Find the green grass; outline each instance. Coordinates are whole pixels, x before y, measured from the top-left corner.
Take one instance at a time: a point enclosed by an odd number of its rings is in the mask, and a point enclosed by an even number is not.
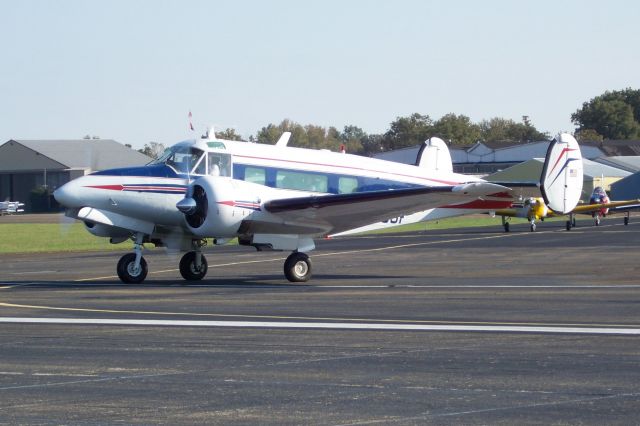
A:
[[[501,217],[491,217],[487,215],[473,215],[467,216],[454,217],[433,221],[405,225],[379,230],[366,232],[366,234],[379,234],[405,232],[412,232],[428,230],[434,230],[456,228],[483,227],[490,226],[502,226]],[[519,218],[511,218],[509,223],[514,224],[528,223],[527,219]],[[546,218],[545,221],[556,221],[560,220],[565,221],[565,217]]]
[[[107,238],[95,237],[85,230],[84,225],[80,222],[69,224],[0,224],[0,253],[23,253],[46,252],[85,251],[120,250],[131,250],[131,244],[110,244]]]
[[[96,237],[85,230],[83,223],[75,222],[70,224],[0,224],[0,253],[70,252],[75,251],[102,251],[109,250],[129,251],[133,247],[129,241],[121,244],[110,244],[107,238]],[[378,234],[404,232],[411,232],[440,229],[492,226],[501,226],[501,218],[478,215],[449,218],[431,222],[403,225],[382,230],[374,231],[366,234]],[[511,218],[511,224],[526,223],[525,219]],[[565,218],[555,218],[550,220],[565,220]],[[153,248],[153,244],[145,247]]]

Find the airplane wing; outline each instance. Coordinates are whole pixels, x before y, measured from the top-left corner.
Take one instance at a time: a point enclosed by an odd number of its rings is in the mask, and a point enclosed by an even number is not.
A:
[[[427,187],[345,194],[312,196],[296,198],[277,199],[265,202],[263,206],[264,210],[277,216],[282,219],[281,226],[286,225],[290,231],[295,228],[297,233],[318,234],[337,233],[402,215],[406,215],[438,207],[456,205],[488,200],[497,200],[508,206],[513,200],[510,188],[486,182],[475,182],[454,186]],[[267,223],[257,224],[248,223],[243,227],[245,232],[275,233],[279,231],[278,224]]]
[[[627,209],[631,209],[640,207],[640,199],[635,200],[615,201],[614,202],[604,203],[591,204],[579,205],[574,208],[573,213],[589,213],[603,209],[609,208],[618,211],[622,211]]]
[[[497,181],[490,180],[490,176],[488,182],[507,187],[511,189],[515,200],[521,200],[532,197],[536,198],[543,197],[540,189],[540,183],[538,182],[525,181],[521,182]]]

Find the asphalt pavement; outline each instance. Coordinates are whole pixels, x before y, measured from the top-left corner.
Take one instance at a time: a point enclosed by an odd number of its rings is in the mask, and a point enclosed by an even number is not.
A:
[[[531,234],[526,224],[513,226],[508,234],[501,227],[422,232],[411,234],[321,240],[312,255],[314,278],[306,284],[287,283],[281,269],[287,253],[259,252],[236,246],[207,248],[210,271],[204,281],[185,285],[177,270],[179,255],[153,249],[145,255],[151,272],[143,285],[123,285],[114,276],[119,253],[84,253],[3,255],[0,276],[0,424],[614,424],[636,424],[640,405],[640,282],[637,255],[640,244],[640,221],[624,226],[620,217],[606,219],[598,228],[583,220],[568,233],[561,222],[544,222]]]

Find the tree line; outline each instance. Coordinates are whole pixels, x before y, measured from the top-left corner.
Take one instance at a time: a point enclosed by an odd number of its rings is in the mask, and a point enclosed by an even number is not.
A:
[[[450,113],[436,120],[427,115],[415,113],[405,117],[398,117],[390,123],[388,130],[381,134],[369,134],[356,125],[347,125],[341,130],[331,126],[327,127],[311,124],[303,125],[287,119],[282,120],[279,124],[269,124],[250,137],[249,141],[271,144],[275,143],[285,131],[292,132],[288,146],[321,149],[327,149],[336,151],[344,147],[347,152],[369,156],[380,152],[414,146],[433,136],[443,138],[450,146],[469,146],[479,141],[492,142],[524,143],[550,139],[549,133],[538,131],[528,116],[523,116],[520,122],[508,119],[497,117],[475,123],[467,116]],[[586,102],[571,116],[571,120],[576,126],[576,136],[579,141],[600,141],[614,139],[640,139],[640,91],[628,88],[620,91],[608,91]],[[164,148],[161,143],[151,142],[139,151],[156,158]],[[231,127],[215,133],[218,138],[230,140],[243,140]]]

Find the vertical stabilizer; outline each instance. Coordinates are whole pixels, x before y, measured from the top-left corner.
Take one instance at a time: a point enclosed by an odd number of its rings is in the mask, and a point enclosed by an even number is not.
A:
[[[425,141],[418,152],[415,165],[419,167],[434,171],[445,172],[453,172],[451,155],[445,142],[441,138],[433,137]]]
[[[541,177],[541,191],[546,204],[555,212],[561,214],[567,214],[575,208],[581,196],[583,181],[583,164],[579,146],[575,138],[569,134],[561,133],[549,144]]]

